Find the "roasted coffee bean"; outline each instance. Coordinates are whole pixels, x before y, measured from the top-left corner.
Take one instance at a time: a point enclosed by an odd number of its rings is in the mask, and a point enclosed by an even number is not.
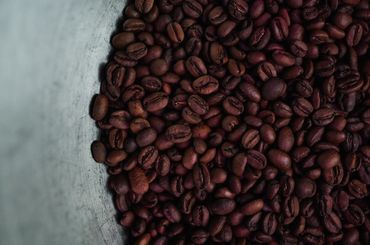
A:
[[[150,12],[153,7],[154,3],[154,0],[135,0],[135,6],[138,12],[139,11],[141,13],[146,14]]]
[[[293,109],[295,113],[299,116],[303,117],[307,117],[313,112],[313,108],[312,104],[306,99],[301,97],[297,99],[293,102]]]
[[[187,70],[191,75],[195,77],[199,77],[207,74],[207,69],[204,63],[200,58],[195,56],[191,56],[186,60],[185,65]]]
[[[260,141],[260,136],[258,130],[253,129],[249,129],[251,130],[246,131],[243,136],[242,139],[242,143],[243,147],[247,149],[251,149],[255,147]]]
[[[209,206],[210,211],[214,214],[217,215],[226,215],[230,213],[235,209],[236,205],[234,200],[230,199],[220,199],[213,201]]]
[[[184,1],[183,5],[182,5],[184,13],[190,17],[193,18],[199,18],[203,12],[203,8],[201,4],[197,1],[188,0]]]
[[[341,164],[340,156],[339,153],[334,150],[327,150],[321,153],[320,153],[317,159],[317,161],[321,168],[325,169],[329,169],[332,168],[337,165]]]
[[[262,97],[267,100],[272,101],[272,100],[276,100],[279,98],[284,96],[286,92],[287,87],[286,83],[282,80],[277,78],[271,78],[270,80],[266,81],[263,87],[262,88]]]
[[[104,118],[108,112],[109,106],[109,102],[108,98],[104,95],[97,95],[94,99],[94,103],[93,101],[91,116],[94,120],[99,121],[103,119],[105,119]]]
[[[204,189],[210,186],[210,173],[206,165],[204,164],[198,164],[193,167],[193,180],[195,187],[197,187],[199,189]]]
[[[370,138],[370,87],[369,34],[370,6],[367,0],[307,0],[224,0],[220,1],[198,0],[134,0],[125,8],[120,30],[114,33],[111,42],[113,48],[102,77],[100,93],[93,98],[90,113],[100,130],[99,139],[93,142],[91,149],[94,160],[105,164],[110,175],[108,186],[115,196],[114,200],[120,217],[119,223],[125,228],[133,244],[323,244],[369,244],[369,219],[370,149],[367,145]]]
[[[177,144],[178,143],[183,143],[189,140],[191,140],[190,139],[192,135],[191,129],[187,126],[178,124],[179,125],[174,125],[169,127],[166,131],[166,135],[167,139]]]
[[[170,40],[174,43],[181,43],[184,39],[185,34],[184,33],[182,28],[180,24],[176,22],[172,22],[174,23],[169,23],[166,28],[167,32],[167,34]]]
[[[264,205],[264,201],[261,199],[255,199],[257,200],[253,200],[243,205],[240,209],[242,213],[248,216],[253,215],[261,211]]]
[[[107,153],[106,147],[105,146],[102,142],[98,141],[94,141],[91,146],[92,155],[95,161],[99,163],[104,163],[106,159]]]
[[[277,149],[271,149],[268,153],[268,158],[271,163],[276,167],[282,171],[286,171],[290,169],[291,167],[291,159],[289,155],[282,151]]]
[[[211,94],[217,91],[219,84],[218,80],[213,77],[209,75],[204,75],[194,80],[192,86],[195,91],[200,94],[205,95]]]
[[[162,92],[155,92],[148,96],[143,100],[143,104],[147,111],[152,112],[159,111],[163,109],[167,106],[169,101],[168,96],[168,95]]]

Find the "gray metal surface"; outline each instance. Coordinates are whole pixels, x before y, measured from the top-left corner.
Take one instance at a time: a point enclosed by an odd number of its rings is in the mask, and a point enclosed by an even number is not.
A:
[[[122,244],[123,236],[120,228],[116,225],[115,214],[111,198],[105,187],[106,179],[105,168],[92,160],[90,154],[90,144],[98,133],[88,114],[88,109],[91,96],[99,89],[98,74],[99,65],[104,62],[109,50],[109,39],[124,4],[123,0],[32,0],[0,0],[0,237],[0,245],[53,245],[106,244],[115,245]]]

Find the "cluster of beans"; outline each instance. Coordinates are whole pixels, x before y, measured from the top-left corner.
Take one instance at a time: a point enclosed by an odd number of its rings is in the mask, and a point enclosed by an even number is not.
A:
[[[370,2],[366,0],[136,0],[128,3],[120,29],[112,38],[113,53],[108,62],[100,93],[94,97],[91,114],[101,131],[101,137],[91,145],[95,161],[107,164],[110,176],[109,185],[113,192],[120,224],[125,228],[134,244],[239,244],[370,244],[370,54],[368,50],[370,41]]]

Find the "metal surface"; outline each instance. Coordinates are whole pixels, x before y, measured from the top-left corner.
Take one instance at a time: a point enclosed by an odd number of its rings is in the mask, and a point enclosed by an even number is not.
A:
[[[104,166],[95,163],[90,157],[90,144],[97,134],[93,121],[89,118],[88,109],[91,97],[98,89],[98,68],[104,62],[109,51],[109,39],[124,5],[123,0],[32,0],[0,0],[0,198],[0,245],[54,245],[105,244],[114,245],[123,244],[122,230],[116,225],[115,214],[110,194],[106,190],[106,174]]]

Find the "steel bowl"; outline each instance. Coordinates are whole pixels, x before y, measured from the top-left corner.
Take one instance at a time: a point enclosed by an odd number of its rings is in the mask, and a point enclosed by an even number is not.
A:
[[[122,13],[126,1],[106,0],[65,0],[61,1],[39,0],[2,0],[0,6],[0,144],[0,245],[55,245],[106,244],[113,245],[124,244],[125,237],[122,230],[117,224],[116,215],[111,196],[106,186],[107,175],[105,167],[94,162],[90,152],[90,144],[97,136],[98,132],[93,121],[89,116],[89,107],[92,96],[99,90],[99,70],[106,61],[110,48],[110,38]]]

